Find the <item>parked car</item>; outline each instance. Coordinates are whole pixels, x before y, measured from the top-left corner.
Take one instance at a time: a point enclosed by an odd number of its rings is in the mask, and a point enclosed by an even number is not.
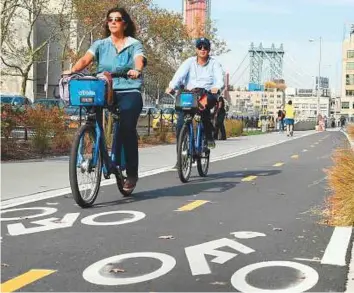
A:
[[[152,122],[152,128],[155,130],[159,129],[161,127],[161,123],[166,126],[172,126],[173,123],[174,127],[177,123],[177,120],[178,116],[174,108],[166,108],[162,109],[158,109],[158,111],[156,115],[154,115],[154,118]],[[162,110],[162,114],[161,116],[161,112]]]
[[[23,109],[27,107],[32,105],[32,101],[26,97],[19,95],[15,95],[1,94],[1,104],[4,105],[10,105],[14,107],[15,108],[19,108]]]
[[[148,115],[149,112],[149,110],[151,115],[156,115],[158,113],[158,109],[154,107],[152,107],[146,106],[148,107],[143,107],[141,112],[140,115],[141,118],[149,116]]]
[[[46,99],[47,98],[42,98],[40,99],[36,99],[33,104],[32,106],[35,107],[39,105],[40,105],[48,109],[53,109],[51,108],[58,107],[59,109],[63,109],[68,106],[67,102],[61,99],[50,98]]]

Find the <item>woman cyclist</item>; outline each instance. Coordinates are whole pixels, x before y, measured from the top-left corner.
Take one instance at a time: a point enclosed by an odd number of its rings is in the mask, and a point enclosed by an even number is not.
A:
[[[127,179],[124,185],[123,189],[128,192],[132,191],[135,187],[138,180],[138,167],[139,159],[138,150],[137,123],[143,104],[141,92],[142,82],[141,73],[146,63],[146,60],[141,42],[135,39],[136,27],[130,16],[124,8],[117,7],[109,10],[106,16],[105,31],[105,38],[95,41],[83,57],[72,67],[71,71],[63,72],[69,74],[82,71],[95,60],[97,63],[97,72],[116,72],[127,68],[131,68],[128,72],[128,79],[122,78],[113,78],[113,82],[114,100],[120,112],[120,131],[119,136],[124,147],[126,164]]]

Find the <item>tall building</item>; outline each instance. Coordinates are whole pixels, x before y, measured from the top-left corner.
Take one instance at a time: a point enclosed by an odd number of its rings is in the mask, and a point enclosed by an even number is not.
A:
[[[343,41],[342,60],[342,85],[341,106],[341,114],[345,117],[350,121],[354,122],[354,23],[351,28],[349,36]]]
[[[207,23],[210,19],[211,4],[211,0],[182,0],[183,10],[184,22],[188,29],[190,34],[192,38],[197,38],[205,34],[206,26]]]

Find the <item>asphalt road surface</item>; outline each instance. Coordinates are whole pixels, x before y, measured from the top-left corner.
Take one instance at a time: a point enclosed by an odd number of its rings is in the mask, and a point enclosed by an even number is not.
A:
[[[325,132],[294,140],[234,158],[212,163],[208,178],[197,177],[195,168],[189,184],[181,184],[175,170],[140,179],[134,197],[122,200],[115,185],[102,187],[96,205],[89,209],[79,209],[70,195],[43,200],[3,210],[1,223],[2,291],[70,292],[103,291],[138,291],[161,292],[175,291],[202,292],[283,290],[287,292],[345,291],[351,244],[351,229],[330,227],[321,224],[322,219],[318,212],[328,194],[325,169],[332,164],[331,155],[333,149],[346,143],[344,136],[338,132]]]

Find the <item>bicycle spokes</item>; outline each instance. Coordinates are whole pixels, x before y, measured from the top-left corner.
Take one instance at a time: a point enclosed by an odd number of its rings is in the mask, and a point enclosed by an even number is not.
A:
[[[82,194],[83,199],[87,199],[91,197],[92,192],[95,188],[97,180],[97,177],[99,173],[99,166],[94,165],[94,161],[98,162],[98,159],[94,160],[95,138],[92,133],[86,131],[82,135],[80,139],[80,143],[78,148],[77,161],[77,176],[79,189]]]

